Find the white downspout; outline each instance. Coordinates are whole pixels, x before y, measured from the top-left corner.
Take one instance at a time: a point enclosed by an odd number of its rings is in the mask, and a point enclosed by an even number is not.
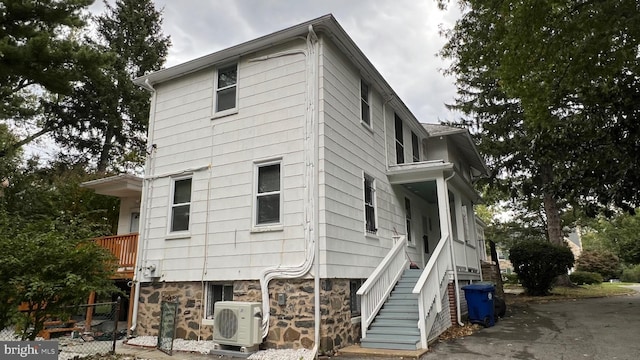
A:
[[[316,250],[318,246],[317,224],[318,220],[316,215],[317,209],[317,177],[318,167],[315,161],[318,146],[315,142],[317,122],[316,113],[318,111],[316,102],[317,94],[317,62],[316,58],[317,54],[318,38],[311,25],[307,36],[308,64],[308,79],[307,86],[308,100],[305,121],[305,160],[306,164],[305,171],[306,184],[305,191],[305,239],[307,244],[305,261],[297,266],[278,266],[265,269],[262,273],[260,279],[263,312],[262,327],[262,338],[268,337],[270,314],[270,306],[268,285],[273,278],[281,278],[292,279],[301,277],[309,273],[316,258]],[[316,286],[316,316],[319,316],[319,286]],[[315,341],[313,352],[317,354],[319,340]],[[319,283],[318,272],[314,283]],[[315,336],[319,339],[319,335],[317,331]],[[319,329],[319,320],[316,325]],[[318,263],[315,268],[320,268]]]
[[[456,312],[458,324],[461,326],[465,326],[461,318],[461,312],[460,308],[461,304],[460,299],[460,293],[458,275],[456,263],[455,258],[455,253],[453,243],[453,236],[449,235],[449,240],[452,268],[453,266],[454,283],[456,295]],[[449,206],[448,187],[449,186],[445,186],[446,196],[446,202],[447,212],[450,217],[451,211]],[[456,175],[455,170],[450,177],[445,179],[445,185]],[[449,234],[452,234],[451,221],[448,222],[449,230]]]
[[[146,192],[141,193],[141,210],[139,227],[143,225],[143,231],[139,231],[138,248],[136,259],[136,269],[134,269],[134,276],[133,281],[135,288],[133,301],[134,301],[132,317],[132,324],[128,331],[132,332],[136,330],[137,324],[137,320],[139,304],[140,288],[139,274],[140,276],[144,250],[147,240],[149,226],[144,224],[148,214],[148,205],[146,205],[150,196],[150,181],[143,180],[143,188]],[[155,115],[157,95],[156,91],[147,78],[141,87],[152,93],[151,104],[149,114],[148,140],[147,141],[149,152],[147,157],[145,174],[151,174],[152,168],[153,157],[155,150],[155,145],[153,142],[153,130]]]
[[[313,209],[314,214],[313,225],[314,227],[313,236],[315,243],[315,255],[314,292],[314,315],[315,319],[314,326],[314,347],[312,351],[317,360],[320,340],[321,320],[320,297],[320,265],[319,222],[319,167],[319,143],[320,134],[319,129],[320,116],[319,112],[320,60],[319,48],[317,36],[313,33],[316,38],[314,53],[309,55],[313,57],[312,65],[314,66],[315,75],[313,78],[313,113],[315,121],[313,122],[314,138],[313,154],[315,163],[315,167],[313,173],[313,201],[315,205]],[[308,31],[313,32],[311,25]]]

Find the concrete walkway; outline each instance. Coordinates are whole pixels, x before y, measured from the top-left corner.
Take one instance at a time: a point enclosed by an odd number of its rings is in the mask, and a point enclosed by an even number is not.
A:
[[[429,353],[422,357],[422,360],[439,359],[529,359],[552,360],[602,359],[633,360],[640,359],[640,293],[633,295],[571,301],[563,301],[538,304],[522,305],[508,309],[507,317],[498,322],[494,327],[484,329],[468,337],[452,341],[435,344]],[[634,286],[634,290],[640,291],[640,286]]]

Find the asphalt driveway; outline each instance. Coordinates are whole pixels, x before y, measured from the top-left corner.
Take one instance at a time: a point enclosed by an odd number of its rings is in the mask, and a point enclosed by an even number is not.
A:
[[[578,359],[606,359],[633,360],[640,359],[640,293],[637,292],[633,295],[603,298],[521,305],[508,309],[507,316],[499,321],[494,327],[483,329],[468,337],[434,344],[430,352],[423,356],[421,360],[438,359],[551,359],[573,360]],[[640,291],[640,285],[633,288]]]

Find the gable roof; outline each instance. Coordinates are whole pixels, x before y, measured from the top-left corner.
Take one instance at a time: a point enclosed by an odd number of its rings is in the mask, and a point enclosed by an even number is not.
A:
[[[467,161],[469,162],[470,166],[479,172],[479,174],[472,174],[475,176],[479,176],[488,175],[489,171],[483,159],[479,153],[475,144],[468,130],[461,128],[437,124],[422,124],[428,133],[430,138],[447,136],[462,153]]]
[[[132,82],[153,91],[153,86],[221,63],[236,60],[244,55],[256,52],[289,41],[294,38],[307,35],[312,28],[315,33],[324,33],[359,69],[365,78],[390,104],[403,119],[413,122],[414,130],[427,135],[417,119],[411,112],[405,104],[350,37],[337,21],[331,13],[318,18],[227,48],[177,65],[135,78]]]

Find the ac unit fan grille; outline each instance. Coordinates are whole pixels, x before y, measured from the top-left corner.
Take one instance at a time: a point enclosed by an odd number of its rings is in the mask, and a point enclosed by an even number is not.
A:
[[[215,320],[217,324],[218,334],[222,337],[226,339],[231,339],[235,337],[237,333],[238,327],[238,320],[237,316],[233,310],[229,309],[222,309],[217,315]]]

